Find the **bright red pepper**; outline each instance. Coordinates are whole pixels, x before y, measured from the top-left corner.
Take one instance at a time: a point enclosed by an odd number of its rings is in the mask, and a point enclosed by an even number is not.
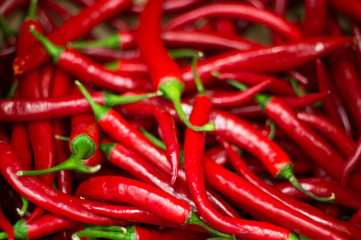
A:
[[[101,0],[90,6],[84,9],[78,14],[58,28],[52,32],[49,36],[50,40],[52,40],[57,44],[65,44],[69,41],[75,40],[90,30],[96,25],[103,22],[118,13],[128,5],[130,1],[126,0]],[[49,59],[49,56],[44,48],[40,43],[33,48],[28,51],[25,55],[20,57],[15,60],[14,65],[14,70],[16,74],[20,74],[31,70],[41,65]],[[78,26],[75,29],[74,26]]]
[[[301,32],[293,25],[287,21],[283,18],[277,16],[271,12],[266,10],[260,9],[247,5],[243,4],[231,3],[213,3],[213,4],[198,8],[192,11],[189,11],[184,14],[174,18],[169,21],[165,26],[165,30],[173,30],[178,29],[185,25],[194,21],[201,18],[220,17],[235,18],[239,18],[262,24],[267,26],[282,34],[282,35],[291,40],[299,40],[301,37]]]

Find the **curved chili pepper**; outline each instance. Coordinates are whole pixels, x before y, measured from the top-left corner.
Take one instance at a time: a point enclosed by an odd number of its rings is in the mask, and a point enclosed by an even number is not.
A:
[[[235,93],[216,93],[212,95],[211,99],[212,103],[215,107],[224,108],[236,106],[246,102],[253,99],[253,97],[267,87],[271,82],[272,81],[268,80],[255,85],[251,87],[244,91],[239,91]]]
[[[139,25],[137,30],[138,36],[138,46],[145,63],[148,65],[153,84],[153,88],[158,90],[162,93],[164,97],[172,102],[179,116],[186,125],[194,130],[203,131],[213,131],[213,124],[208,124],[195,128],[189,121],[182,109],[180,98],[181,98],[181,94],[184,88],[184,84],[181,77],[180,70],[176,62],[171,59],[163,45],[160,37],[161,27],[162,10],[161,6],[165,0],[155,0],[147,2],[145,9],[141,14],[139,20]],[[153,61],[156,56],[157,61]],[[153,46],[150,49],[149,45]]]
[[[142,223],[155,225],[166,226],[179,226],[179,225],[169,221],[169,220],[159,216],[159,215],[149,211],[143,209],[139,207],[132,206],[128,206],[112,205],[98,202],[98,203],[84,204],[84,208],[97,214],[111,217],[122,220],[138,223]]]
[[[221,215],[220,213],[215,210],[207,199],[205,185],[203,181],[203,163],[202,165],[204,150],[205,132],[197,132],[188,128],[185,133],[184,156],[184,163],[186,176],[189,188],[198,210],[206,222],[218,230],[229,234],[233,234],[241,238],[256,238],[250,232],[253,228],[257,228],[256,224],[252,226],[252,222],[243,221],[238,219],[230,219]],[[211,100],[205,93],[203,86],[202,86],[199,78],[195,75],[196,82],[199,93],[196,98],[192,112],[190,116],[190,122],[196,126],[200,126],[208,122],[208,117],[212,105]],[[266,226],[257,226],[262,228]]]
[[[36,170],[32,170],[28,171],[26,170],[17,172],[17,175],[21,176],[25,176],[38,175],[45,174],[62,170],[73,170],[77,172],[86,173],[93,173],[99,170],[100,165],[93,166],[89,166],[85,165],[82,159],[86,159],[92,156],[95,152],[98,146],[99,136],[99,130],[93,115],[77,115],[72,118],[71,125],[71,132],[69,144],[69,147],[72,153],[72,156],[58,165],[51,168]]]
[[[52,32],[49,36],[50,40],[57,44],[66,44],[66,42],[74,40],[86,33],[96,25],[110,18],[119,12],[126,7],[129,2],[128,0],[101,0],[90,6],[84,9],[78,14],[58,28]],[[26,54],[16,59],[13,64],[15,74],[20,74],[36,68],[41,65],[49,59],[48,54],[45,49],[40,43],[33,48],[29,50]],[[73,26],[77,26],[76,30]]]
[[[138,155],[126,147],[121,144],[117,143],[101,143],[100,148],[107,156],[109,162],[118,167],[130,173],[134,177],[139,180],[148,184],[156,186],[166,192],[182,200],[187,203],[193,207],[195,207],[194,203],[185,184],[179,181],[171,185],[170,180],[168,175],[157,169]]]
[[[105,177],[96,177],[85,181],[80,184],[75,194],[87,198],[101,200],[119,200],[134,204],[159,215],[173,222],[181,224],[196,224],[201,226],[208,230],[211,230],[195,216],[189,205],[174,197],[158,189],[146,184],[130,179],[112,176],[107,176]],[[289,232],[285,231],[281,228],[268,224],[263,224],[259,223],[258,228],[255,223],[254,229],[259,229],[260,228],[265,231],[261,233],[255,231],[255,236],[259,234],[265,236],[271,237],[273,239],[287,239],[292,236]],[[244,221],[244,227],[243,231],[249,231],[248,225],[253,226],[249,221]],[[97,189],[101,188],[101,191],[97,190],[97,192],[89,190],[90,186]],[[226,238],[231,236],[221,233],[215,233]],[[131,192],[124,190],[126,189],[131,189]],[[248,233],[251,237],[254,233]],[[119,191],[119,189],[124,189],[123,191]],[[241,224],[238,228],[242,228]],[[236,221],[237,219],[232,220]]]
[[[101,65],[93,62],[89,59],[81,55],[75,51],[70,49],[65,49],[55,45],[37,31],[30,29],[34,36],[44,45],[46,49],[53,58],[56,64],[63,69],[68,72],[79,78],[83,81],[92,85],[100,87],[117,92],[120,92],[132,89],[135,90],[149,90],[150,86],[147,80],[140,78],[133,77],[125,75],[120,75],[108,70]]]
[[[304,186],[304,188],[310,191],[319,195],[325,195],[329,194],[334,191],[335,197],[334,202],[340,205],[356,210],[360,208],[361,204],[360,198],[361,194],[353,189],[343,187],[340,183],[334,180],[321,178],[310,177],[306,178],[299,179],[300,183]],[[276,185],[274,187],[283,193],[293,198],[298,199],[304,200],[309,198],[291,186],[287,183],[280,183]]]
[[[48,186],[31,176],[17,176],[16,173],[17,172],[25,169],[23,165],[10,145],[4,142],[0,142],[0,169],[1,173],[6,180],[18,193],[22,195],[31,202],[57,215],[83,222],[96,225],[98,224],[102,225],[125,224],[125,222],[115,220],[111,218],[97,215],[85,210],[81,207],[86,201],[60,192]]]
[[[258,49],[243,51],[234,51],[230,53],[220,54],[214,57],[209,58],[199,63],[197,67],[197,71],[204,84],[208,84],[214,82],[212,73],[217,72],[238,71],[242,71],[262,73],[268,73],[284,71],[296,67],[326,54],[335,49],[351,44],[352,42],[350,38],[338,37],[323,37],[319,38],[315,38],[302,40],[277,46],[272,46]],[[186,90],[190,90],[194,89],[193,76],[190,65],[182,69],[182,78],[186,86]],[[272,60],[277,59],[277,61]]]
[[[8,121],[12,122],[37,120],[42,119],[50,119],[58,117],[71,116],[91,112],[91,108],[88,102],[84,97],[76,96],[66,96],[62,97],[56,97],[39,100],[39,99],[30,99],[25,100],[21,99],[6,100],[0,100],[0,121]],[[119,104],[123,104],[138,101],[145,98],[157,96],[157,93],[142,94],[131,96],[117,95],[107,92],[95,92],[91,95],[97,103],[109,106],[113,106]]]
[[[16,239],[38,239],[55,233],[64,230],[70,229],[81,225],[81,223],[65,218],[60,217],[56,215],[50,214],[46,214],[31,223],[27,223],[22,219],[18,220],[13,226]],[[7,239],[7,235],[3,233],[0,233],[0,239]]]
[[[229,156],[232,163],[236,169],[239,174],[246,179],[249,183],[253,185],[278,201],[290,208],[292,213],[294,211],[303,215],[299,216],[304,222],[310,222],[310,224],[301,224],[298,228],[305,234],[315,234],[315,238],[319,238],[316,235],[322,235],[325,233],[324,229],[329,232],[330,230],[335,232],[348,238],[355,237],[361,233],[359,229],[344,222],[331,218],[310,205],[304,203],[288,197],[276,190],[272,187],[268,185],[261,180],[253,173],[249,169],[238,155],[236,151],[226,142],[224,140],[220,139],[223,146],[226,150]],[[313,226],[312,229],[306,229],[311,226]],[[290,219],[284,221],[294,221]]]
[[[322,201],[332,200],[333,196],[332,195],[329,199],[325,198],[320,198],[308,192],[303,190],[301,185],[298,182],[293,172],[293,164],[289,157],[275,144],[274,144],[254,129],[252,131],[251,126],[248,130],[248,138],[254,140],[248,144],[252,144],[254,146],[250,146],[244,147],[250,151],[258,157],[265,165],[267,169],[274,177],[279,178],[283,178],[288,179],[291,184],[302,191],[309,196]],[[271,100],[267,100],[267,96],[259,94],[255,96],[256,101],[260,103],[265,111],[269,107],[268,104],[272,104]],[[254,150],[256,144],[260,146],[263,149]],[[231,84],[239,84],[239,82],[231,82]],[[272,117],[276,117],[278,115],[273,115],[270,119],[275,120]],[[237,86],[241,88],[244,86]],[[274,99],[275,97],[270,98]],[[264,146],[268,146],[267,148]],[[270,116],[269,114],[266,115]]]
[[[309,125],[310,127],[315,129],[320,132],[328,138],[332,143],[345,157],[349,157],[355,148],[355,142],[348,136],[347,136],[345,132],[332,122],[326,118],[320,115],[303,112],[298,112],[297,115],[298,118]]]
[[[347,55],[351,53],[346,49],[339,49],[329,54],[328,59],[333,77],[334,82],[340,94],[345,105],[351,116],[351,120],[357,129],[357,133],[361,133],[361,124],[358,122],[361,121],[361,112],[359,108],[359,104],[358,100],[361,98],[361,77],[357,71],[354,62]],[[334,36],[339,36],[343,33],[335,19],[329,18],[328,24],[327,24],[329,33]]]
[[[327,17],[327,1],[325,0],[306,0],[304,5],[305,7],[305,19],[303,25],[303,30],[304,36],[308,37],[317,36],[323,35],[325,29]]]
[[[335,87],[325,69],[324,65],[320,59],[316,59],[317,77],[317,84],[320,91],[329,91],[330,95],[326,97],[323,101],[323,106],[326,113],[331,120],[340,126],[344,128],[348,136],[352,136],[353,133],[350,121],[343,103]]]
[[[209,234],[177,229],[156,230],[137,226],[129,226],[124,229],[119,229],[120,231],[105,230],[99,229],[94,229],[92,228],[77,232],[73,234],[73,239],[76,235],[76,237],[102,237],[107,239],[128,240],[150,240],[154,239],[163,240],[180,240],[184,239],[195,240],[199,240],[197,239],[204,240],[209,238]]]
[[[295,95],[293,90],[292,90],[291,86],[283,81],[282,80],[270,75],[264,75],[255,73],[247,72],[224,72],[217,74],[217,79],[222,80],[234,80],[239,81],[247,85],[255,85],[261,83],[261,82],[270,81],[270,83],[266,88],[266,89],[275,94],[280,95],[293,96]]]
[[[351,154],[349,154],[347,159],[343,166],[341,177],[341,184],[345,186],[350,176],[360,162],[361,154],[361,137],[360,137],[355,146]]]
[[[2,1],[0,5],[0,13],[5,16],[9,15],[12,12],[22,6],[27,4],[31,0],[15,0],[17,1],[9,0],[5,0],[7,1]]]
[[[15,240],[15,236],[13,228],[11,224],[4,215],[1,209],[1,203],[0,205],[0,229],[6,232],[7,236],[9,240]]]
[[[288,22],[283,18],[281,18],[268,11],[243,4],[231,3],[214,3],[214,4],[201,7],[174,18],[169,21],[166,25],[164,29],[167,30],[171,30],[178,29],[188,23],[192,22],[197,19],[203,18],[220,17],[224,16],[225,17],[230,18],[230,17],[243,19],[248,20],[265,25],[276,31],[280,33],[287,38],[291,40],[299,40],[302,34],[295,26]]]
[[[167,31],[161,33],[161,38],[166,46],[177,47],[181,46],[183,47],[187,46],[203,48],[217,47],[218,48],[224,49],[245,50],[257,48],[261,48],[262,46],[258,44],[240,37],[232,36],[223,36],[219,34],[211,33],[206,33],[198,31],[185,31],[180,30],[176,31]],[[79,49],[93,47],[107,47],[125,49],[133,48],[136,44],[136,37],[134,33],[130,32],[120,32],[105,39],[93,41],[85,42],[73,42],[68,44],[69,47]]]
[[[296,118],[295,113],[280,100],[275,97],[265,99],[263,104],[265,113],[267,116],[274,120],[277,125],[284,131],[308,153],[311,158],[329,174],[333,177],[340,180],[342,172],[342,167],[345,161],[339,153],[328,144],[328,143],[315,133],[306,125]],[[359,189],[359,187],[356,183],[361,176],[360,174],[356,173],[350,177],[350,184],[354,189]]]
[[[102,130],[114,139],[122,143],[126,146],[137,152],[138,154],[151,161],[151,162],[165,173],[169,172],[171,175],[171,170],[169,162],[158,161],[158,159],[162,159],[164,156],[162,152],[158,149],[154,148],[146,138],[138,131],[133,128],[115,111],[111,109],[105,108],[99,105],[92,101],[90,96],[83,90],[82,92],[90,102],[92,106],[94,112],[98,123]],[[226,208],[223,202],[216,198],[212,193],[213,201],[218,200],[218,206],[221,207]],[[85,90],[82,86],[78,86],[82,89]],[[183,181],[185,180],[183,177]]]

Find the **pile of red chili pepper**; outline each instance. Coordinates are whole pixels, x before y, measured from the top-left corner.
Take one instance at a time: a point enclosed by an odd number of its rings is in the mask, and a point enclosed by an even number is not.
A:
[[[0,0],[0,27],[2,36],[0,48],[0,239],[113,239],[118,240],[175,239],[258,239],[283,240],[306,239],[322,240],[361,239],[361,2],[357,0],[340,1],[334,0],[247,0],[241,1],[163,0],[134,1],[124,0]]]

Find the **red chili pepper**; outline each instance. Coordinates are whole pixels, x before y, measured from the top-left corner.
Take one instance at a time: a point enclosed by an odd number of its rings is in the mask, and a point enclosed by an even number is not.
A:
[[[216,93],[212,95],[211,100],[212,104],[216,107],[222,108],[233,107],[239,105],[248,101],[252,100],[255,95],[260,92],[268,86],[271,82],[272,81],[268,80],[255,85],[244,91],[239,91],[235,93]]]
[[[169,175],[165,174],[161,171],[157,169],[134,152],[121,144],[117,143],[101,143],[100,148],[107,156],[109,162],[118,167],[130,173],[134,177],[140,181],[144,182],[157,187],[170,194],[182,200],[187,203],[193,207],[195,207],[194,203],[186,186],[183,181],[178,181],[174,184],[170,184],[170,180]]]
[[[0,5],[0,13],[5,16],[9,15],[12,12],[22,6],[27,4],[31,0],[15,0],[17,1],[11,0],[4,0],[6,1],[2,1]]]
[[[51,94],[52,97],[58,97],[65,96],[70,94],[73,85],[70,76],[57,67],[54,74],[53,86]],[[71,172],[66,170],[57,172],[57,186],[60,191],[68,194],[72,192],[72,184],[73,184]],[[56,163],[60,164],[66,160],[70,155],[67,142],[60,140],[55,138],[54,140],[56,155]],[[52,123],[53,124],[54,136],[64,136],[68,135],[69,129],[69,122],[67,118],[55,118]]]
[[[320,59],[316,59],[317,77],[317,84],[320,91],[329,91],[330,93],[328,97],[327,95],[323,101],[323,106],[326,113],[331,120],[340,126],[344,128],[348,136],[352,136],[353,133],[350,121],[344,105],[335,87],[325,69],[324,65]]]
[[[276,200],[244,180],[235,174],[217,165],[211,161],[205,161],[205,178],[208,184],[211,184],[214,188],[233,200],[239,207],[256,217],[262,219],[266,219],[292,230],[297,229],[297,232],[307,237],[318,239],[348,239],[325,227],[317,226],[318,230],[317,232],[315,224],[305,224],[305,217],[296,211],[286,206],[277,200]]]
[[[263,73],[268,73],[284,71],[301,65],[326,54],[335,49],[351,44],[351,39],[342,37],[322,37],[320,38],[315,38],[302,40],[277,46],[272,46],[259,49],[243,51],[234,51],[230,53],[220,54],[214,57],[209,58],[199,63],[197,67],[197,72],[205,85],[215,81],[212,74],[215,72],[240,71]],[[186,86],[186,90],[191,90],[194,88],[193,75],[190,67],[189,66],[182,69],[182,78]],[[277,62],[273,60],[277,58]]]
[[[275,94],[279,95],[294,96],[295,94],[291,86],[283,81],[282,80],[270,75],[265,75],[247,72],[227,72],[223,73],[219,73],[219,75],[217,75],[217,79],[222,80],[234,80],[239,81],[247,85],[254,85],[258,84],[262,82],[268,81],[272,82],[265,88],[269,91]]]
[[[124,229],[120,229],[120,232],[105,229],[105,230],[95,228],[95,229],[90,228],[85,230],[74,233],[73,236],[82,237],[101,237],[109,239],[146,240],[158,239],[159,240],[180,240],[184,239],[195,240],[204,240],[209,238],[209,234],[177,229],[172,229],[158,230],[146,228],[138,226],[129,226]]]
[[[359,104],[358,100],[361,98],[361,77],[357,71],[354,63],[348,55],[353,53],[346,49],[339,49],[331,53],[328,57],[328,61],[330,65],[330,69],[332,73],[334,82],[337,87],[337,90],[340,94],[345,105],[351,116],[351,121],[357,129],[357,133],[361,133],[361,125],[359,121],[361,121],[361,112],[359,108]],[[342,33],[342,31],[338,25],[339,24],[332,19],[330,17],[327,25],[329,33],[334,36],[340,36]]]
[[[29,169],[30,168],[32,161],[32,154],[31,154],[29,138],[25,125],[21,123],[17,123],[12,126],[11,139],[11,144],[15,151],[19,156],[19,157]]]
[[[321,115],[303,112],[298,112],[297,117],[301,120],[306,123],[312,128],[323,134],[345,157],[349,157],[355,148],[355,143],[352,138],[346,135],[344,131],[332,122],[326,118]]]
[[[360,137],[353,149],[351,154],[349,154],[347,159],[343,166],[341,177],[341,184],[345,186],[347,183],[349,178],[353,171],[355,171],[361,160],[361,137]]]
[[[6,232],[7,235],[9,240],[15,240],[15,237],[13,228],[11,224],[8,220],[4,215],[1,209],[1,203],[0,206],[0,229]]]
[[[305,204],[292,198],[290,198],[276,190],[272,187],[268,185],[261,180],[253,173],[249,169],[238,155],[236,151],[226,142],[220,139],[223,146],[226,150],[231,161],[237,172],[251,184],[257,188],[281,202],[285,205],[291,209],[290,212],[296,211],[298,216],[299,213],[303,215],[298,217],[302,218],[306,222],[313,222],[309,224],[303,224],[297,227],[302,232],[310,234],[315,234],[315,238],[319,238],[316,235],[321,235],[331,230],[335,232],[348,238],[356,237],[356,236],[361,234],[359,229],[344,222],[329,217],[310,205]],[[291,221],[292,216],[290,216],[290,219],[283,221]],[[312,230],[306,228],[313,226]],[[324,229],[328,229],[325,232]]]
[[[173,30],[178,29],[185,25],[194,21],[201,18],[221,17],[234,18],[239,18],[262,24],[267,26],[276,31],[280,33],[287,38],[291,40],[299,40],[301,37],[301,32],[293,25],[284,19],[275,15],[271,12],[261,9],[256,8],[248,5],[233,3],[216,3],[198,8],[192,11],[189,11],[184,14],[174,18],[169,21],[165,26],[165,30]]]
[[[168,31],[161,33],[161,38],[167,46],[174,47],[184,47],[191,46],[189,47],[210,48],[230,49],[239,50],[245,50],[257,48],[261,48],[261,45],[251,41],[235,36],[224,36],[219,34],[211,33],[206,33],[198,31],[185,31],[180,30],[178,31]],[[120,32],[105,39],[93,41],[85,42],[80,41],[78,42],[73,42],[69,44],[69,47],[79,49],[94,47],[105,47],[125,49],[133,48],[136,44],[136,37],[134,33],[130,32]]]
[[[321,196],[325,196],[330,194],[332,191],[335,195],[333,202],[345,207],[356,210],[361,207],[361,194],[358,192],[346,187],[344,187],[338,182],[334,180],[329,179],[309,177],[310,178],[305,178],[299,179],[300,183],[309,191]],[[295,189],[287,183],[280,183],[274,186],[274,187],[283,193],[293,198],[298,199],[309,199],[309,198]]]
[[[180,98],[181,98],[181,94],[184,88],[184,84],[181,78],[180,70],[176,62],[171,59],[162,43],[160,35],[161,31],[162,5],[165,0],[156,0],[147,2],[145,9],[141,14],[139,20],[139,25],[137,30],[138,36],[138,46],[145,63],[148,65],[153,84],[153,88],[160,91],[166,99],[169,99],[173,104],[179,116],[186,125],[194,130],[203,131],[211,131],[213,130],[212,126],[208,124],[195,128],[190,124],[188,119],[182,110]],[[153,61],[156,56],[157,61]]]
[[[264,104],[265,114],[269,117],[298,144],[306,151],[313,160],[329,174],[333,177],[340,180],[342,172],[342,167],[345,161],[339,153],[334,149],[324,140],[314,132],[306,125],[299,120],[297,118],[294,112],[281,101],[274,97],[273,98],[266,100],[267,104]],[[350,186],[356,189],[359,189],[358,180],[361,176],[360,174],[356,173],[350,177]]]
[[[125,0],[120,1],[118,0],[101,0],[90,6],[84,9],[78,14],[58,28],[52,32],[49,36],[50,40],[57,44],[65,44],[69,41],[75,40],[80,37],[86,33],[96,25],[105,21],[113,16],[126,7],[129,1]],[[40,43],[33,48],[28,51],[24,56],[19,57],[14,61],[13,65],[15,74],[20,74],[36,68],[44,63],[49,57],[44,47]],[[75,25],[78,28],[74,28]]]
[[[114,220],[114,219],[97,215],[85,210],[81,207],[86,201],[60,192],[48,186],[31,176],[17,176],[16,172],[24,170],[24,166],[17,156],[10,145],[4,142],[0,142],[0,170],[2,175],[11,186],[15,190],[31,202],[57,215],[83,222],[91,224],[109,225],[118,224],[126,224],[123,222]]]
[[[358,21],[360,21],[361,20],[360,16],[361,10],[360,6],[357,0],[351,0],[344,4],[339,1],[335,0],[330,0],[332,1],[329,1],[330,6],[341,13]]]
[[[51,11],[52,11],[57,14],[56,15],[60,17],[63,22],[65,22],[72,18],[72,14],[64,7],[60,4],[56,2],[50,1],[46,0],[48,1],[41,1],[41,3],[40,4]]]
[[[15,239],[38,239],[55,233],[64,230],[70,229],[81,225],[81,223],[51,214],[46,214],[31,223],[26,223],[23,218],[16,222],[14,226],[13,226],[15,234]],[[3,233],[0,233],[0,239],[7,239],[7,235]]]
[[[319,36],[324,34],[326,24],[327,14],[327,1],[325,0],[308,0],[306,1],[305,2],[305,19],[303,24],[303,28],[304,36],[308,37]]]
[[[48,34],[54,31],[56,28],[55,22],[53,20],[48,11],[47,11],[40,5],[38,8],[37,12],[37,16],[39,20],[40,24],[41,24],[45,34]]]
[[[185,135],[184,154],[184,163],[186,176],[189,188],[198,210],[206,222],[218,230],[226,233],[235,235],[242,238],[253,238],[252,234],[250,232],[253,228],[266,227],[260,223],[258,227],[256,223],[253,224],[251,221],[243,221],[239,219],[229,218],[223,216],[215,209],[213,207],[207,198],[205,185],[203,181],[203,159],[205,139],[205,132],[198,132],[191,129],[187,128]],[[208,122],[208,118],[212,103],[210,98],[206,95],[203,87],[200,82],[200,79],[195,76],[197,86],[199,93],[196,98],[192,112],[190,116],[190,122],[196,126],[201,126]]]
[[[100,87],[117,92],[120,92],[133,89],[134,90],[149,90],[150,86],[147,80],[130,76],[117,74],[105,68],[101,65],[93,62],[89,59],[81,55],[75,51],[70,49],[66,49],[55,45],[52,43],[45,37],[36,31],[30,29],[34,36],[44,45],[46,49],[53,58],[56,64],[61,68],[79,78],[83,81],[92,85]]]

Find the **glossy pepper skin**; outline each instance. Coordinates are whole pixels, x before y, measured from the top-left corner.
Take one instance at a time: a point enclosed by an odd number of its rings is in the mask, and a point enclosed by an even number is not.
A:
[[[64,217],[69,218],[91,224],[102,225],[125,224],[123,221],[115,221],[114,219],[97,215],[83,209],[81,206],[83,202],[81,199],[62,193],[48,186],[31,176],[17,176],[16,173],[21,170],[24,170],[24,166],[17,156],[10,145],[4,142],[0,142],[0,169],[1,173],[8,183],[20,194],[33,203],[40,206],[44,209]]]
[[[295,26],[288,22],[283,18],[277,16],[271,12],[263,9],[259,9],[249,5],[232,3],[217,3],[198,8],[192,11],[189,11],[182,15],[176,17],[169,21],[165,26],[165,30],[173,30],[178,29],[185,25],[194,21],[197,19],[203,18],[220,17],[224,16],[228,18],[232,17],[237,18],[248,20],[268,26],[274,30],[280,33],[284,36],[292,41],[300,39],[302,34]]]
[[[304,232],[314,232],[311,234],[321,235],[325,228],[337,233],[342,236],[349,238],[353,238],[357,239],[361,233],[360,229],[345,222],[340,220],[335,219],[329,216],[322,212],[318,209],[310,205],[300,201],[291,198],[284,194],[282,194],[274,188],[270,186],[263,181],[253,172],[250,169],[243,159],[238,155],[238,151],[235,149],[227,142],[220,138],[221,145],[226,149],[230,161],[236,170],[244,179],[275,199],[276,199],[292,209],[292,211],[296,211],[302,214],[304,223],[309,222],[309,224],[303,225],[302,230],[300,226],[299,228]],[[311,229],[307,229],[307,226],[311,226],[311,225],[315,226]],[[292,189],[296,189],[293,186]],[[303,197],[305,195],[302,193]]]
[[[216,71],[220,72],[235,71],[243,71],[261,73],[272,73],[285,71],[303,64],[319,57],[323,56],[333,50],[352,44],[352,39],[345,37],[317,37],[284,44],[277,46],[272,46],[258,49],[243,51],[234,51],[230,53],[220,54],[214,57],[209,58],[199,63],[197,67],[197,71],[204,84],[206,85],[215,81],[212,73]],[[181,69],[183,82],[186,84],[186,91],[195,89],[191,67],[188,66]],[[277,62],[273,60],[277,58]]]
[[[131,2],[127,0],[102,0],[84,9],[78,14],[58,28],[49,34],[49,38],[57,44],[63,45],[82,36],[95,26],[98,24],[103,22],[110,18],[126,7]],[[14,69],[17,74],[29,71],[38,67],[44,63],[50,58],[44,47],[40,43],[33,48],[31,49],[25,54],[14,61]],[[78,26],[75,28],[72,26]]]

